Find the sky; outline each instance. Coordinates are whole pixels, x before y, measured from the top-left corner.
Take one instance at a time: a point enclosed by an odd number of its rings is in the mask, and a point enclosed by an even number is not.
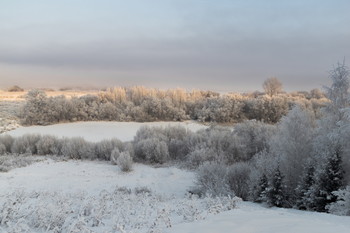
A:
[[[339,62],[350,60],[350,1],[346,0],[214,0],[62,0],[58,1],[36,0],[0,0],[0,88],[18,85],[25,88],[46,87],[56,88],[65,87],[96,87],[145,85],[143,86],[165,89],[170,88],[207,89],[222,92],[245,92],[258,90],[262,91],[262,82],[271,77],[277,77],[283,84],[285,91],[309,90],[329,84],[328,72]]]

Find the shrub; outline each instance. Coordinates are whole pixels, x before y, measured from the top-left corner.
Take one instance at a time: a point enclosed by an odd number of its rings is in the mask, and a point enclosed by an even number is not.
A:
[[[9,135],[0,135],[0,143],[2,143],[6,148],[7,153],[11,153],[11,149],[14,141],[14,138]]]
[[[112,152],[115,148],[118,148],[120,151],[124,149],[124,147],[123,142],[117,139],[112,139],[110,140],[102,140],[102,141],[95,144],[95,152],[97,159],[107,160],[107,161],[112,159],[110,157]]]
[[[163,163],[169,160],[169,154],[167,144],[163,141],[158,140],[160,139],[155,138],[151,138],[149,139],[145,139],[138,142],[137,143],[135,147],[135,154],[136,158],[152,163]]]
[[[120,168],[123,172],[126,172],[131,171],[133,162],[132,159],[132,158],[129,153],[130,152],[125,151],[123,152],[121,152],[117,160],[117,163]]]
[[[40,155],[56,155],[60,154],[61,148],[62,146],[59,139],[58,138],[54,136],[49,135],[47,136],[42,136],[40,140],[36,143],[37,150],[37,154]]]
[[[4,144],[0,143],[0,155],[2,155],[6,154],[6,146]]]
[[[22,154],[29,153],[33,154],[37,154],[37,152],[36,143],[40,140],[41,136],[36,134],[28,134],[24,135],[15,139],[12,145],[11,152],[12,150],[12,153]]]
[[[62,148],[62,154],[67,157],[73,159],[95,159],[96,157],[94,151],[94,147],[92,143],[86,142],[83,138],[79,137],[75,137],[77,138],[66,139],[64,140]]]
[[[243,199],[243,200],[247,200],[248,198],[249,192],[250,174],[251,170],[249,165],[246,163],[241,162],[243,163],[237,163],[233,165],[228,168],[227,177],[230,190],[234,192],[236,196],[237,196]]]
[[[120,155],[120,152],[118,148],[114,148],[111,153],[110,160],[113,165],[117,165],[118,163],[117,161]]]
[[[206,162],[198,168],[196,176],[197,180],[196,179],[197,190],[199,190],[200,194],[204,195],[219,196],[224,196],[232,194],[229,190],[229,186],[227,180],[227,168],[225,165],[217,163],[212,163]]]
[[[206,162],[213,161],[215,158],[214,154],[215,154],[213,150],[208,148],[200,148],[193,151],[189,154],[187,156],[187,162],[186,166],[189,168],[197,168],[201,165]]]

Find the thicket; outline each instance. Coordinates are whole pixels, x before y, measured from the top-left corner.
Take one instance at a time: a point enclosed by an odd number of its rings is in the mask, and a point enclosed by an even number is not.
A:
[[[203,122],[234,123],[241,122],[254,119],[268,123],[276,123],[296,104],[300,105],[318,114],[321,107],[325,106],[327,100],[321,92],[316,90],[309,92],[302,92],[286,94],[280,94],[271,96],[258,93],[246,94],[229,94],[221,95],[217,93],[209,91],[197,91],[187,92],[181,89],[177,89],[164,91],[155,89],[149,89],[142,87],[136,87],[126,88],[116,87],[99,92],[98,95],[86,95],[79,97],[67,98],[64,96],[48,97],[44,91],[40,90],[33,90],[29,91],[26,97],[26,102],[19,114],[24,125],[44,125],[62,122],[87,121],[101,120],[108,121],[136,121],[140,122],[159,121],[182,121],[191,119]]]

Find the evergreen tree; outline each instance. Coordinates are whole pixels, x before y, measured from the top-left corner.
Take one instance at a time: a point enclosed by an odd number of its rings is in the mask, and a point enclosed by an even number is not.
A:
[[[272,178],[270,186],[267,191],[267,201],[269,205],[273,206],[282,207],[285,205],[286,201],[285,191],[285,187],[283,179],[284,178],[280,171],[279,167],[278,166]]]
[[[321,212],[326,212],[326,206],[337,201],[337,197],[335,196],[333,192],[338,190],[343,187],[343,183],[344,171],[342,167],[341,151],[338,147],[329,157],[326,162],[326,164],[321,171],[318,177],[319,177],[315,190],[316,190],[315,197],[315,210]]]
[[[305,210],[312,209],[314,208],[313,201],[312,188],[315,182],[315,176],[314,178],[315,169],[314,165],[310,162],[305,170],[305,171],[301,181],[297,189],[297,196],[296,207],[299,209]]]
[[[259,183],[257,189],[258,191],[256,193],[255,202],[261,203],[262,202],[266,202],[267,198],[268,182],[268,180],[266,174],[262,174],[262,176],[260,178]]]

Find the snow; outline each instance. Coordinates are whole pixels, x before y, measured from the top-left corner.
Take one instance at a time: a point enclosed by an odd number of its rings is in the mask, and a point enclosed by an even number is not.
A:
[[[348,233],[350,228],[350,218],[326,214],[278,208],[266,208],[260,205],[234,199],[214,198],[207,197],[203,199],[188,196],[187,191],[194,183],[194,173],[173,167],[153,167],[141,164],[135,164],[131,173],[122,173],[118,167],[102,161],[82,161],[78,160],[58,161],[51,159],[47,159],[25,167],[13,169],[7,173],[0,173],[0,232],[56,232],[59,228],[63,232],[163,232],[171,233],[175,232],[188,233],[193,232],[210,233],[219,232],[264,233],[276,232],[283,233],[324,233],[329,232]],[[150,189],[151,193],[140,193],[131,190],[144,187]]]
[[[0,174],[0,232],[93,232],[97,233],[108,232],[161,232],[175,224],[203,219],[215,213],[232,209],[237,200],[229,198],[209,198],[200,199],[188,196],[187,189],[194,184],[194,173],[173,167],[152,167],[136,163],[133,171],[129,173],[122,173],[119,168],[106,162],[88,161],[56,161],[49,159],[23,168],[19,168]]]
[[[179,232],[184,233],[195,233],[199,232],[204,233],[212,233],[223,232],[228,233],[232,232],[243,233],[270,233],[274,232],[285,233],[327,233],[331,232],[344,233],[350,233],[350,218],[348,217],[331,215],[331,214],[307,212],[290,209],[276,208],[266,208],[254,203],[244,202],[240,202],[236,208],[232,210],[220,213],[214,216],[211,216],[204,220],[190,223],[181,223],[172,227],[171,229],[167,230],[167,233],[175,233]]]
[[[60,137],[83,137],[86,141],[97,142],[106,139],[117,138],[122,141],[131,141],[134,137],[139,128],[143,126],[151,126],[149,127],[158,126],[162,127],[171,126],[182,126],[192,131],[196,131],[203,128],[208,127],[206,126],[195,122],[189,121],[187,122],[149,122],[145,123],[131,122],[87,122],[67,123],[45,126],[38,126],[20,127],[14,130],[7,132],[10,136],[21,136],[25,134],[33,134],[52,135]]]
[[[118,166],[112,165],[106,162],[92,161],[85,161],[71,160],[58,162],[50,159],[22,168],[14,169],[7,173],[1,173],[0,180],[0,190],[13,191],[20,189],[31,192],[36,191],[40,192],[45,191],[71,193],[85,192],[94,195],[98,194],[102,190],[113,190],[116,186],[129,188],[133,189],[137,187],[148,187],[151,191],[156,193],[160,191],[162,195],[180,197],[184,197],[189,187],[193,185],[194,177],[194,173],[173,167],[163,167],[155,168],[141,164],[134,164],[133,170],[129,173],[123,173]]]

